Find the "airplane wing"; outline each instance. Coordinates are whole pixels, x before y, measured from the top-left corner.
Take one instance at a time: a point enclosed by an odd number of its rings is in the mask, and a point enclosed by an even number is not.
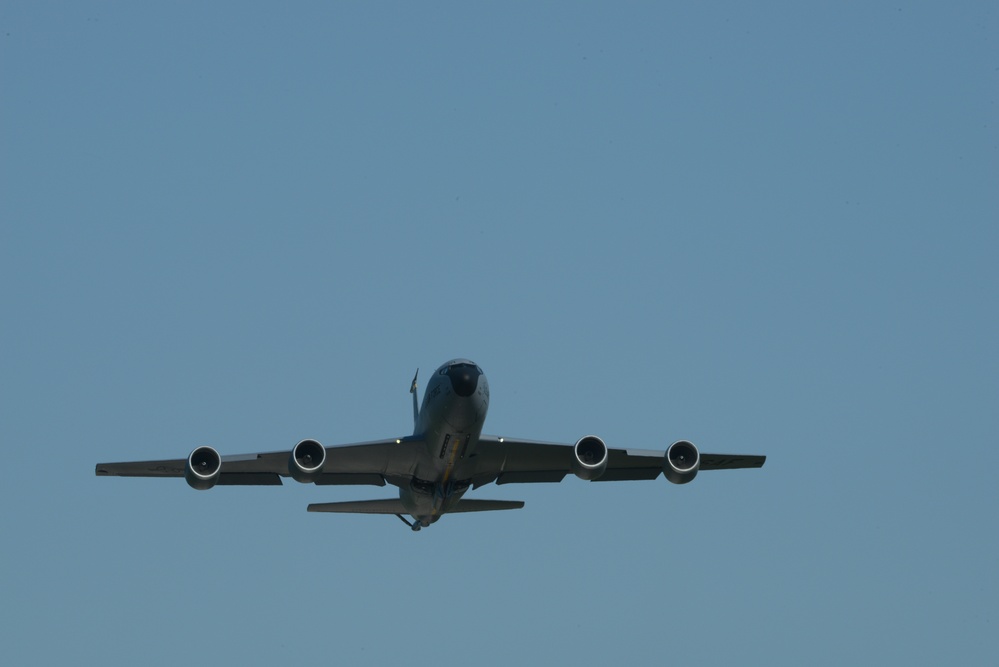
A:
[[[482,435],[477,448],[471,478],[475,488],[487,484],[560,482],[571,470],[574,445]],[[664,451],[608,448],[608,462],[606,471],[594,481],[652,480],[663,472]],[[700,453],[700,470],[712,470],[762,467],[767,457],[758,455],[733,455]]]
[[[316,481],[316,485],[371,485],[384,486],[387,480],[409,478],[424,447],[422,438],[405,437],[397,439],[382,440],[326,447],[326,462],[323,473]],[[289,476],[288,466],[291,450],[273,452],[227,456],[223,456],[218,485],[282,485],[281,477]],[[99,476],[153,477],[183,477],[185,473],[186,459],[107,463],[97,464],[95,472]]]

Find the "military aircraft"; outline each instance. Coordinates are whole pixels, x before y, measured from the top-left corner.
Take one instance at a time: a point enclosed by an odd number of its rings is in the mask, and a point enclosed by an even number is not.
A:
[[[488,484],[559,482],[570,472],[582,479],[600,481],[653,480],[661,473],[673,484],[686,484],[695,478],[697,471],[763,467],[765,455],[701,454],[692,442],[678,439],[663,452],[609,448],[599,436],[586,435],[573,444],[552,443],[481,434],[490,398],[488,382],[480,367],[468,359],[454,359],[439,367],[427,384],[421,408],[417,395],[417,376],[412,381],[414,428],[413,435],[366,442],[327,447],[312,439],[304,439],[290,450],[223,457],[211,446],[199,446],[185,459],[97,464],[97,476],[160,477],[184,477],[190,486],[201,491],[217,485],[280,485],[282,477],[319,485],[392,485],[399,488],[398,498],[309,504],[309,512],[393,514],[416,531],[433,523],[447,513],[516,509],[523,507],[523,501],[464,499],[466,491]]]

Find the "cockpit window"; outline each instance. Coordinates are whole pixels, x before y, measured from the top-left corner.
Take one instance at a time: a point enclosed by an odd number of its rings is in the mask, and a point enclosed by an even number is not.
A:
[[[447,372],[454,370],[465,369],[469,369],[473,368],[481,374],[482,372],[481,368],[474,364],[463,362],[455,363],[449,365],[446,369],[442,369],[441,374],[447,374]]]

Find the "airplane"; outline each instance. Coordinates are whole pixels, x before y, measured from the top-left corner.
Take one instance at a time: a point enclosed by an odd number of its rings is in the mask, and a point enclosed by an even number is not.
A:
[[[597,435],[586,435],[572,444],[536,441],[481,434],[490,399],[489,385],[481,368],[469,359],[453,359],[440,366],[428,382],[421,407],[417,395],[417,372],[409,389],[413,397],[414,431],[409,436],[327,447],[312,439],[304,439],[290,450],[222,457],[212,446],[197,446],[186,459],[107,463],[96,465],[96,476],[151,477],[184,477],[192,488],[203,491],[218,485],[280,485],[282,476],[317,485],[392,485],[399,488],[398,498],[309,504],[308,512],[380,514],[396,516],[416,532],[450,513],[519,509],[525,504],[521,501],[464,498],[466,491],[488,484],[560,482],[569,472],[584,480],[601,481],[653,480],[661,473],[673,484],[687,484],[702,470],[761,468],[766,456],[700,453],[693,443],[682,439],[662,451],[609,448]]]

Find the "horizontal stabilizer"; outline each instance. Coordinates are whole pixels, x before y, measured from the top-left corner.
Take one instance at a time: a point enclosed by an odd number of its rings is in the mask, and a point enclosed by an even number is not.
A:
[[[469,499],[467,500],[460,500],[454,508],[450,509],[448,513],[453,513],[521,509],[524,505],[524,501],[489,500]]]
[[[352,513],[375,514],[387,514],[391,515],[408,513],[399,498],[394,499],[386,499],[355,501],[309,504],[307,510],[311,512]]]
[[[307,508],[309,512],[351,513],[376,514],[408,514],[400,499],[380,499],[376,500],[353,501],[310,504]],[[503,510],[518,509],[524,506],[524,501],[488,500],[471,499],[461,500],[447,513],[456,513]]]

